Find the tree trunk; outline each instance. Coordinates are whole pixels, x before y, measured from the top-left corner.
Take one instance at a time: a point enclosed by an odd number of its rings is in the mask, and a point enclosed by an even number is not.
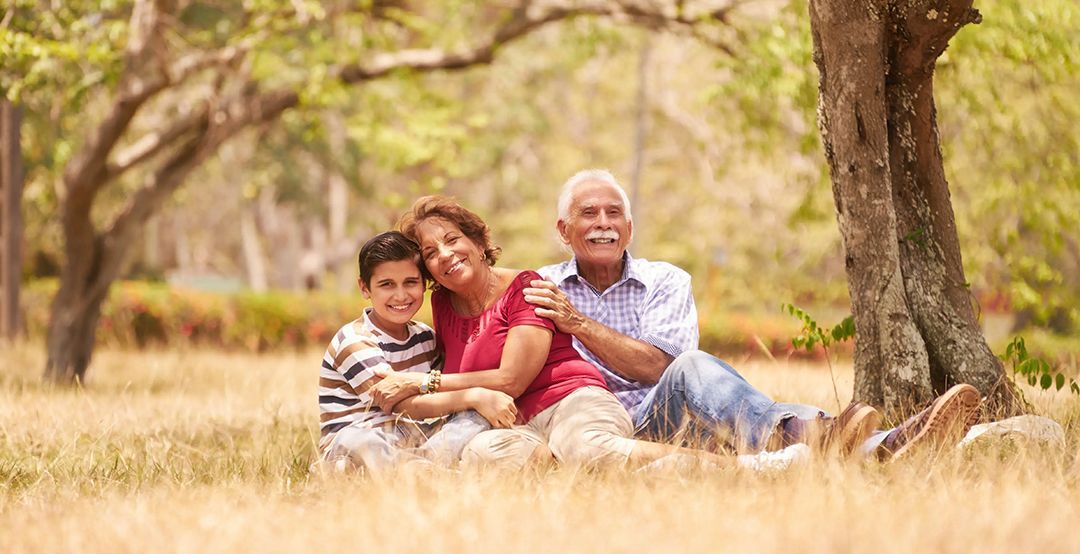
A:
[[[73,170],[65,174],[65,185],[69,193],[61,202],[62,226],[66,264],[62,267],[60,285],[51,307],[47,336],[47,355],[45,379],[60,384],[69,384],[83,380],[91,358],[101,306],[112,284],[123,272],[135,241],[148,219],[205,157],[214,151],[226,135],[221,135],[208,139],[196,138],[179,147],[161,167],[147,178],[145,187],[134,194],[125,208],[104,231],[98,232],[91,220],[91,208],[100,183],[94,181],[95,175]]]
[[[59,384],[69,384],[83,381],[90,362],[94,345],[97,325],[107,288],[98,288],[96,292],[90,292],[96,277],[92,275],[76,276],[64,269],[61,288],[55,297],[50,315],[47,343],[47,363],[45,373],[46,380]]]
[[[631,173],[631,194],[630,198],[632,213],[638,213],[641,205],[640,187],[645,159],[645,146],[649,129],[648,111],[650,102],[648,86],[652,42],[651,37],[646,36],[639,50],[638,65],[638,88],[635,103],[635,131],[633,147],[633,161]],[[639,223],[637,230],[640,237],[641,228]],[[639,217],[639,222],[644,222],[643,218]]]
[[[268,288],[268,280],[262,247],[256,222],[255,205],[249,205],[245,202],[241,209],[240,223],[241,229],[242,247],[249,288],[257,292],[265,292]]]
[[[965,24],[979,20],[969,0],[919,0],[902,4],[886,1],[853,4],[836,0],[813,0],[810,5],[815,60],[820,72],[819,123],[832,178],[840,229],[843,237],[850,294],[856,326],[855,397],[883,407],[897,416],[909,413],[953,384],[964,382],[976,386],[1000,410],[1008,410],[1012,399],[1002,365],[988,348],[974,313],[963,270],[956,228],[940,148],[933,94],[933,67],[949,40]]]
[[[813,1],[810,5],[815,61],[820,71],[819,123],[832,179],[856,330],[855,397],[888,410],[905,410],[929,398],[930,386],[927,355],[924,343],[907,306],[899,262],[899,249],[895,239],[897,222],[892,208],[885,95],[884,27],[869,4],[855,8],[828,1]]]
[[[897,215],[902,268],[909,303],[927,347],[931,380],[935,391],[940,392],[957,383],[971,383],[987,396],[993,409],[1000,413],[1012,413],[1014,396],[1001,362],[990,350],[977,320],[963,267],[951,198],[944,172],[933,92],[933,67],[950,39],[964,24],[981,20],[969,1],[910,4],[893,14],[896,32],[888,48],[891,60],[887,91],[889,110],[889,141],[895,211]]]
[[[349,186],[347,178],[335,164],[329,164],[324,171],[327,181],[328,238],[323,257],[334,279],[333,288],[341,293],[354,289],[356,270],[352,268],[352,264],[343,263],[343,259],[333,254],[347,242],[346,225],[348,217]],[[331,154],[335,160],[347,160],[347,133],[341,113],[327,112],[324,117]]]
[[[0,242],[0,326],[0,336],[10,340],[15,338],[20,331],[19,308],[19,295],[22,275],[21,256],[21,246],[23,234],[23,224],[21,210],[21,202],[23,187],[22,155],[20,142],[21,110],[5,99],[0,104],[0,196],[0,210]]]

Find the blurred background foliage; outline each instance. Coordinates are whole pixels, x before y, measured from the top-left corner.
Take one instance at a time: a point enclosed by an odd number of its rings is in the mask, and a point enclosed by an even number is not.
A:
[[[242,44],[252,50],[240,71],[265,85],[299,87],[304,107],[228,143],[216,158],[202,165],[148,227],[128,278],[229,293],[210,314],[253,304],[243,291],[318,289],[338,297],[336,311],[307,310],[336,324],[359,310],[360,298],[341,311],[341,295],[355,289],[355,254],[364,238],[389,227],[418,194],[452,194],[487,219],[504,251],[505,266],[536,267],[565,258],[554,235],[555,201],[562,181],[582,167],[613,169],[634,197],[635,256],[671,261],[692,272],[706,339],[729,334],[734,318],[782,317],[778,304],[789,301],[810,308],[830,325],[848,313],[845,274],[828,177],[816,125],[817,72],[813,65],[806,0],[742,2],[728,14],[721,48],[681,34],[655,33],[607,19],[580,18],[542,29],[501,50],[492,65],[450,74],[400,75],[357,88],[344,87],[330,75],[334,64],[366,59],[381,48],[453,47],[469,40],[474,23],[490,16],[488,3],[459,0],[423,3],[248,0],[241,2],[179,1],[183,7],[172,43],[193,49]],[[993,336],[1032,327],[1065,352],[1080,353],[1080,132],[1080,10],[1074,0],[987,0],[976,2],[984,21],[959,31],[937,68],[938,118],[968,279]],[[9,2],[0,31],[0,88],[24,108],[26,279],[53,277],[61,260],[57,206],[62,171],[106,106],[122,64],[130,1]],[[164,95],[134,123],[140,133],[161,128],[211,89],[229,87],[231,81],[218,75]],[[141,181],[133,171],[98,204],[100,218],[112,214]],[[798,325],[744,324],[766,347]],[[317,298],[273,291],[273,306],[322,305]],[[27,312],[44,313],[48,283],[26,294]],[[285,326],[261,338],[238,338],[239,345],[284,338]],[[187,305],[149,285],[139,295]],[[113,307],[105,321],[127,322]],[[237,325],[242,316],[233,314],[219,324]],[[296,337],[311,334],[297,322]]]

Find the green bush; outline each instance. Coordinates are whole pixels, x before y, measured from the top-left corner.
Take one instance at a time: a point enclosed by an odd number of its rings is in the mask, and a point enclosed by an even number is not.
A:
[[[283,292],[221,294],[171,287],[167,284],[136,281],[124,281],[115,283],[103,307],[96,335],[98,344],[126,347],[197,345],[231,349],[262,351],[281,348],[302,348],[325,345],[340,326],[357,317],[365,305],[360,295],[318,292]],[[31,338],[45,337],[49,306],[57,287],[56,280],[42,280],[27,284],[22,297],[28,333]]]

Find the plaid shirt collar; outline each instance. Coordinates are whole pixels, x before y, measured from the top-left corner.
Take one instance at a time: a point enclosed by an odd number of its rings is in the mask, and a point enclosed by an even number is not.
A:
[[[637,266],[628,251],[624,250],[622,259],[623,271],[621,278],[604,291],[616,289],[625,282],[632,280],[641,284],[647,289],[651,289],[651,279],[637,270]],[[572,279],[590,288],[598,294],[602,294],[580,274],[576,255],[570,261],[559,266],[562,272],[551,276],[553,281],[561,288],[568,281]]]

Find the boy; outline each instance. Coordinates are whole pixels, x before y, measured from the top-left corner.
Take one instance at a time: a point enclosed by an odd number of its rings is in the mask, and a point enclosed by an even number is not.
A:
[[[432,461],[448,465],[458,459],[465,444],[477,434],[492,427],[509,427],[517,417],[513,398],[501,392],[478,388],[449,392],[437,392],[441,378],[441,363],[432,328],[411,319],[423,304],[425,284],[420,268],[420,254],[416,244],[398,232],[385,232],[367,241],[358,255],[360,292],[372,304],[359,318],[343,326],[333,338],[324,355],[319,379],[320,431],[320,458],[339,470],[351,466],[377,471],[399,463]],[[368,389],[379,379],[374,372],[385,370],[426,373],[419,393],[394,407],[395,413],[383,412],[372,401]],[[448,422],[443,419],[430,424],[423,420],[455,414]]]

